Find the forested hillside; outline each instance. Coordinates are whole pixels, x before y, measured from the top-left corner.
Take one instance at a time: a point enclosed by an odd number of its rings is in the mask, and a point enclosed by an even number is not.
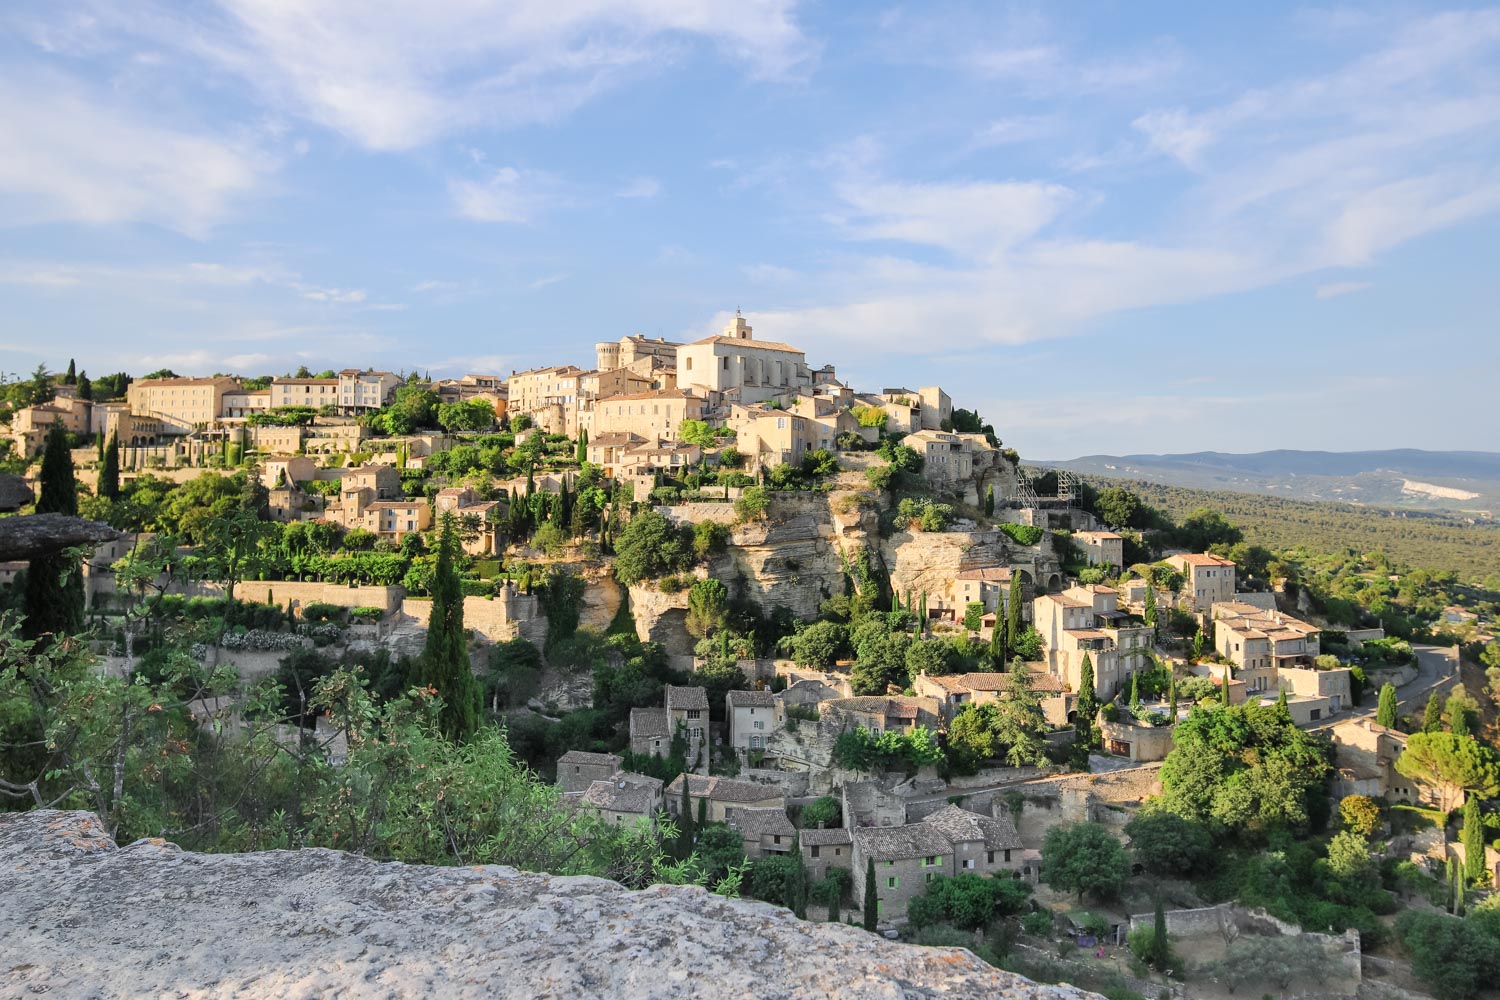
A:
[[[1087,477],[1096,487],[1122,486],[1138,494],[1147,503],[1179,521],[1195,510],[1207,508],[1220,512],[1243,531],[1247,542],[1278,551],[1296,546],[1325,551],[1382,551],[1395,561],[1417,568],[1456,572],[1462,580],[1500,589],[1500,526],[1488,523],[1472,523],[1444,516],[1378,510],[1328,502],[1301,501],[1235,492],[1186,489],[1141,481]]]

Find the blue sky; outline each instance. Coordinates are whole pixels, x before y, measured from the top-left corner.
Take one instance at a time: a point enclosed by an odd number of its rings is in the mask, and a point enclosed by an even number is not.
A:
[[[219,1],[188,4],[22,1],[0,11],[0,370],[26,373],[39,362],[104,370],[262,373],[353,364],[454,373],[590,360],[592,342],[638,332],[678,339],[705,334],[740,306],[762,337],[795,343],[860,386],[941,383],[1031,458],[1132,451],[1497,447],[1491,394],[1499,368],[1500,9],[1375,4],[1317,10],[1277,4],[908,4],[679,0]]]

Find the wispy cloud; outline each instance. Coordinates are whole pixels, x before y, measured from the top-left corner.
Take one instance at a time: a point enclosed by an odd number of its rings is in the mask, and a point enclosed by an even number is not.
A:
[[[622,187],[616,193],[616,197],[627,199],[655,199],[661,192],[662,188],[660,182],[654,178],[648,177],[641,177],[633,180]]]
[[[458,216],[475,221],[497,223],[528,223],[547,198],[537,189],[542,185],[531,183],[532,179],[515,168],[505,167],[494,171],[487,179],[480,181],[453,178],[449,183],[449,192]]]
[[[1326,300],[1359,292],[1370,288],[1373,284],[1363,281],[1345,281],[1321,285],[1315,290],[1315,297],[1319,300]]]
[[[279,165],[276,159],[249,139],[225,137],[157,121],[70,77],[13,68],[0,71],[0,194],[4,220],[11,225],[62,221],[92,224],[145,222],[201,238],[258,190]]]

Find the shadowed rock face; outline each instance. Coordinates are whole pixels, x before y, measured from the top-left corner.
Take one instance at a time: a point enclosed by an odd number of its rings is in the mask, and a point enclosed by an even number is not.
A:
[[[201,856],[153,839],[118,849],[91,813],[39,811],[0,816],[0,940],[4,941],[0,994],[51,993],[58,996],[295,997],[748,997],[997,998],[1071,1000],[1094,996],[1066,987],[1041,986],[986,966],[965,951],[896,945],[854,928],[806,924],[767,904],[722,899],[697,888],[661,887],[635,893],[606,880],[529,874],[502,867],[444,868],[377,862],[336,851],[313,850]]]

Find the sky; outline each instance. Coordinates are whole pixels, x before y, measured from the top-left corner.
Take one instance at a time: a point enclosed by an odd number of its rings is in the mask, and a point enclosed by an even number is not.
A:
[[[763,339],[794,343],[858,388],[940,384],[1027,458],[1212,449],[1500,449],[1492,395],[1500,367],[1500,7],[1358,4],[923,3],[667,0],[199,0],[193,3],[12,0],[0,9],[0,369],[10,377],[76,360],[87,371],[263,374],[352,365],[459,375],[569,362],[591,367],[593,343],[635,333],[685,340],[715,332],[738,307]]]

